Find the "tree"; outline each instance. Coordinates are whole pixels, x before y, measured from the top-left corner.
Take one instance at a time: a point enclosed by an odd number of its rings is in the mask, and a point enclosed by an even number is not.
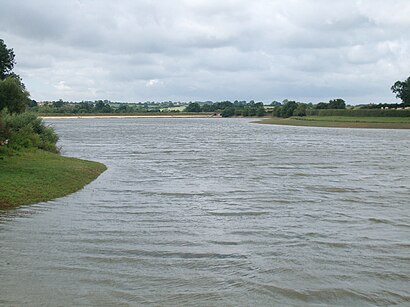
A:
[[[215,110],[215,108],[213,104],[204,104],[201,109],[203,113],[204,112],[214,112]]]
[[[285,117],[283,118],[291,117],[293,114],[298,105],[295,101],[288,101],[286,104],[279,108],[281,108],[282,109],[280,115],[280,117]]]
[[[396,94],[396,98],[400,98],[404,104],[406,106],[410,106],[410,77],[408,77],[404,82],[400,81],[396,81],[392,87],[391,88],[392,92]]]
[[[6,45],[2,39],[0,39],[0,80],[3,80],[10,75],[15,63],[15,57],[13,49],[8,49]]]
[[[235,108],[231,106],[226,108],[222,111],[221,116],[224,117],[230,117],[235,115]]]
[[[271,101],[273,102],[269,105],[274,106],[280,106],[283,104],[277,101]]]
[[[303,103],[299,103],[297,107],[293,112],[293,116],[306,116],[307,114],[307,105]]]
[[[223,110],[229,107],[233,107],[235,105],[232,102],[228,101],[220,101],[222,102],[218,102],[215,104],[216,108],[216,109]]]
[[[52,103],[54,108],[60,108],[64,106],[65,102],[61,99],[57,100],[59,101],[55,101]]]
[[[344,100],[342,99],[334,99],[329,101],[329,104],[328,108],[331,109],[346,109],[346,105]]]
[[[25,109],[29,102],[29,93],[24,87],[19,79],[12,76],[0,81],[0,111],[7,108],[10,113],[22,113]]]
[[[265,116],[266,112],[264,107],[262,106],[263,107],[258,107],[256,110],[256,116],[260,117]]]
[[[113,110],[112,109],[110,105],[101,100],[97,100],[95,105],[94,108],[94,112],[99,113],[112,113]]]
[[[315,107],[317,109],[328,109],[329,105],[327,104],[329,103],[322,102],[318,103]]]
[[[256,109],[253,105],[250,105],[247,107],[248,111],[248,116],[256,116]]]
[[[15,62],[15,57],[13,49],[8,49],[6,45],[2,39],[0,39],[0,111],[7,108],[9,112],[14,113],[20,113],[24,111],[29,102],[29,94],[26,90],[24,84],[19,76],[12,72]]]
[[[201,112],[201,105],[200,107],[199,103],[195,102],[193,103],[189,103],[189,104],[185,109],[184,111],[187,112]]]

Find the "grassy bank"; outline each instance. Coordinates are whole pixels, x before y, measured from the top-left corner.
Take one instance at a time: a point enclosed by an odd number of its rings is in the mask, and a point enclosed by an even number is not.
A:
[[[21,205],[30,204],[43,201],[46,201],[72,193],[79,190],[98,177],[101,173],[105,171],[106,167],[100,163],[64,157],[56,154],[39,150],[31,150],[29,151],[24,151],[12,156],[4,156],[0,157],[0,209],[12,208]]]
[[[359,117],[337,116],[309,116],[305,117],[277,118],[276,117],[264,119],[258,122],[262,124],[288,125],[297,126],[329,127],[348,128],[368,128],[391,129],[410,129],[410,117]]]

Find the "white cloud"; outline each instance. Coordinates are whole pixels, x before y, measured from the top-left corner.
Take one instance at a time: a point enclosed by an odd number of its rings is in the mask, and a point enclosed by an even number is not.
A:
[[[62,92],[71,90],[71,87],[67,85],[65,81],[59,81],[58,84],[55,85],[55,87],[57,90]]]
[[[151,87],[157,85],[159,82],[159,80],[155,79],[151,79],[150,81],[149,79],[146,83],[146,86],[149,87]]]

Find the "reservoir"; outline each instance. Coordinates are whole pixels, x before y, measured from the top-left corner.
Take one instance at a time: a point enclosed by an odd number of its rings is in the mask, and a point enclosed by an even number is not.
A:
[[[109,169],[81,191],[52,201],[0,212],[0,305],[10,306],[142,306],[361,306],[410,305],[410,130],[345,129],[264,125],[252,124],[249,119],[163,118],[108,118],[104,119],[47,119],[59,135],[62,154],[105,163]]]

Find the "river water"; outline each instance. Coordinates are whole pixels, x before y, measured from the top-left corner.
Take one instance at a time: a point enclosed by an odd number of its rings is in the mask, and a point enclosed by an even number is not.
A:
[[[0,212],[0,305],[63,306],[133,306],[137,305],[174,306],[361,306],[410,305],[410,130],[343,129],[258,125],[242,119],[48,119],[60,135],[63,154],[103,162],[109,169],[95,181],[77,193],[45,203]]]

